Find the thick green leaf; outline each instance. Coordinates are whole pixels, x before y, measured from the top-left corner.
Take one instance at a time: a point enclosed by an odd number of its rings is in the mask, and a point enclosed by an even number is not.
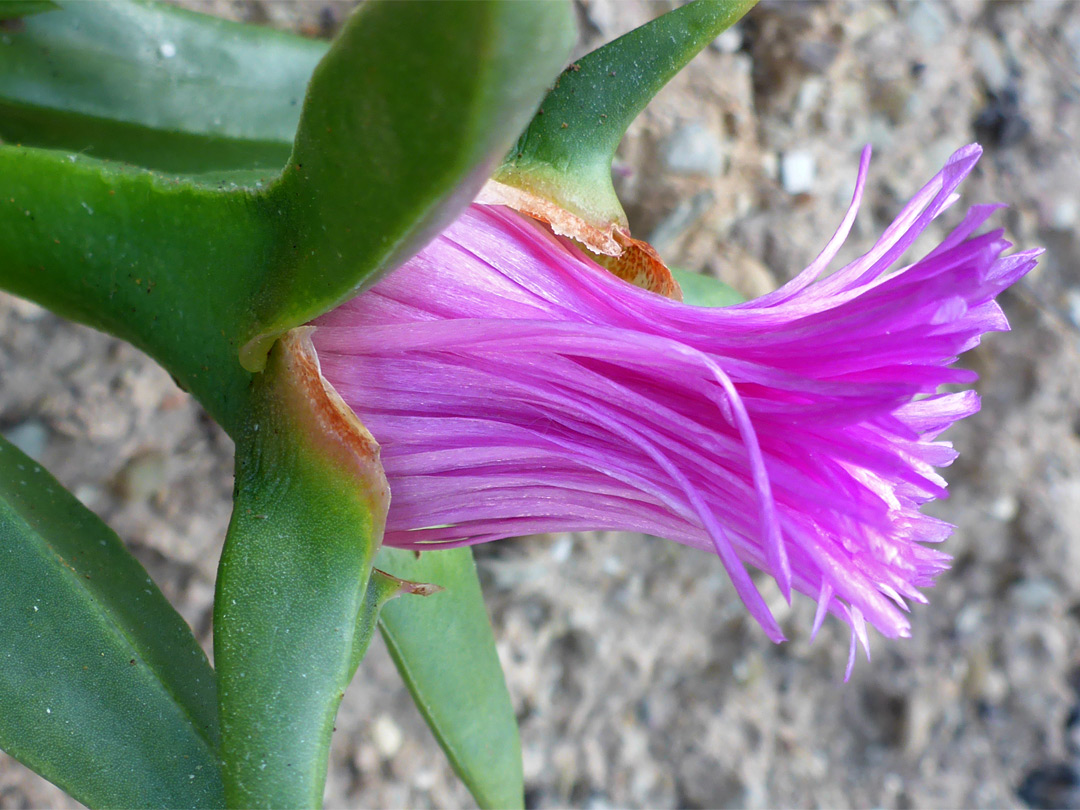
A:
[[[321,803],[333,722],[340,700],[371,635],[371,622],[363,616],[374,607],[367,597],[371,562],[381,540],[388,494],[373,440],[355,443],[355,417],[344,417],[325,393],[307,343],[291,335],[276,345],[266,370],[253,381],[252,420],[238,437],[233,515],[219,567],[214,619],[225,792],[230,807],[317,807]]]
[[[453,766],[482,808],[511,808],[524,806],[520,741],[516,719],[497,653],[471,550],[466,548],[426,552],[418,557],[412,552],[383,548],[375,564],[397,577],[440,585],[445,589],[422,600],[402,599],[384,607],[378,623],[389,650],[418,706]]]
[[[67,150],[179,174],[241,168],[282,169],[290,154],[307,81],[327,45],[259,27],[238,24],[166,6],[135,2],[66,2],[60,11],[36,16],[0,39],[0,138],[12,143]]]
[[[664,15],[595,50],[565,70],[495,176],[497,180],[540,195],[593,224],[626,226],[626,219],[611,182],[611,162],[626,129],[654,95],[706,45],[748,11],[757,0],[698,0]]]
[[[238,364],[238,332],[256,282],[271,253],[270,218],[251,189],[216,188],[77,155],[14,147],[0,147],[0,287],[35,301],[60,314],[124,338],[152,355],[231,432],[235,432],[246,404],[250,377]]]
[[[398,0],[370,0],[354,12],[312,77],[291,161],[280,183],[271,190],[270,201],[288,219],[277,267],[254,303],[249,343],[241,360],[249,370],[259,369],[273,340],[285,330],[304,323],[351,296],[422,247],[470,201],[535,110],[548,85],[565,62],[574,41],[574,19],[568,3],[544,1],[441,3]]]
[[[15,19],[57,9],[59,5],[51,0],[5,0],[0,5],[0,20],[6,20]]]
[[[35,462],[0,438],[0,738],[0,747],[90,807],[221,807],[224,798],[217,757],[218,729],[213,671],[189,629],[116,535]]]
[[[738,291],[718,279],[701,273],[674,268],[670,268],[672,274],[681,287],[683,296],[683,302],[690,305],[710,307],[723,307],[741,303],[746,300]]]

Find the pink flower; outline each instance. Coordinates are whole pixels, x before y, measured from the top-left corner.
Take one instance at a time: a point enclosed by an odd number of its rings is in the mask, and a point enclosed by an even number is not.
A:
[[[929,223],[955,200],[954,192],[982,153],[974,144],[959,151],[904,209],[867,254],[828,276],[822,275],[850,231],[862,196],[870,153],[864,150],[852,203],[839,229],[818,258],[792,282],[754,301],[716,310],[684,305],[627,284],[539,225],[506,208],[474,205],[418,255],[370,290],[318,320],[314,339],[324,374],[379,442],[392,496],[384,541],[391,546],[417,549],[477,543],[529,533],[619,528],[663,537],[718,554],[749,611],[775,642],[784,637],[744,565],[771,573],[788,599],[793,588],[818,600],[814,634],[829,611],[849,623],[854,638],[867,647],[867,621],[888,637],[908,637],[907,601],[926,602],[921,593],[948,564],[950,557],[934,548],[954,527],[919,512],[920,505],[947,494],[935,467],[948,466],[957,453],[937,435],[980,407],[975,392],[939,393],[940,386],[972,383],[977,375],[950,365],[986,332],[1009,329],[995,297],[1034,267],[1039,250],[1001,256],[1008,246],[1000,230],[972,235],[999,206],[976,206],[940,245],[913,265],[890,270]]]

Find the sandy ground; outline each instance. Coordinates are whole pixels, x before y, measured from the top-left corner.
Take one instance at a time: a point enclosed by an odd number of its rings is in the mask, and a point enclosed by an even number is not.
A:
[[[1080,281],[1076,232],[1080,211],[1080,3],[876,2],[838,4],[767,3],[718,40],[656,99],[625,140],[617,175],[636,236],[649,238],[672,263],[720,276],[750,296],[767,291],[805,265],[824,244],[848,204],[860,147],[871,142],[876,152],[865,205],[844,257],[866,248],[904,201],[961,145],[979,139],[987,153],[963,189],[965,203],[1004,201],[1013,206],[997,218],[1018,245],[1049,248],[1037,272],[1001,298],[1015,332],[991,336],[964,361],[980,372],[984,411],[949,434],[963,455],[948,473],[953,496],[932,511],[960,526],[946,547],[957,562],[914,615],[911,641],[873,641],[874,662],[859,661],[850,684],[841,683],[849,643],[844,626],[830,621],[813,645],[808,638],[814,606],[803,598],[787,609],[774,585],[762,581],[791,641],[774,647],[744,612],[718,561],[658,539],[612,534],[529,538],[478,549],[483,580],[523,738],[528,804],[533,807],[1080,807]],[[130,347],[5,296],[0,299],[0,430],[33,454],[119,532],[208,646],[215,565],[230,507],[231,443],[163,371]],[[328,807],[454,807],[471,806],[376,640],[342,706],[327,789]],[[341,6],[251,2],[187,4],[262,23],[326,34],[341,22]],[[610,39],[661,11],[663,6],[627,0],[587,0],[578,6],[585,48]],[[72,806],[71,799],[0,754],[0,808]]]

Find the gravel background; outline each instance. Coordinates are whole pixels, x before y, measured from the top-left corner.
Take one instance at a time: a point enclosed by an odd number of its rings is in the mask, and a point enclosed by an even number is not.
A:
[[[814,606],[803,598],[787,609],[773,584],[764,582],[791,642],[774,647],[747,617],[717,560],[656,539],[614,534],[558,536],[502,542],[476,552],[524,742],[528,802],[531,806],[738,807],[1080,807],[1080,352],[1080,247],[1075,236],[1080,210],[1080,4],[1073,2],[872,2],[827,5],[769,1],[717,41],[667,88],[636,123],[620,151],[619,184],[636,236],[649,238],[672,263],[718,275],[750,296],[765,292],[803,267],[825,243],[847,205],[862,144],[876,147],[866,202],[843,258],[856,255],[957,146],[979,139],[987,153],[963,189],[966,203],[1006,200],[1013,208],[998,216],[1019,246],[1045,245],[1049,251],[1034,274],[1002,299],[1015,332],[991,337],[964,361],[982,374],[983,412],[949,434],[963,454],[949,473],[953,497],[932,511],[961,526],[946,547],[957,561],[914,615],[911,641],[873,643],[874,663],[859,662],[849,685],[841,682],[848,648],[845,627],[830,620],[813,646],[807,640]],[[131,348],[9,297],[0,297],[0,431],[33,454],[119,532],[209,647],[214,572],[229,509],[232,444],[162,370]],[[380,642],[376,640],[341,708],[327,791],[328,807],[471,806],[404,690]],[[333,32],[345,13],[339,4],[250,2],[184,5],[316,35]],[[589,0],[578,5],[584,50],[624,32],[667,7],[630,0]],[[0,808],[73,806],[64,795],[0,753]]]

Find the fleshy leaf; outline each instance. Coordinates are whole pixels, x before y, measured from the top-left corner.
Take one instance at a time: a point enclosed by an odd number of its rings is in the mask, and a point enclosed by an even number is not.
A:
[[[671,273],[681,287],[684,303],[697,306],[714,307],[723,307],[741,303],[746,300],[738,291],[718,279],[701,273],[674,268],[670,268]]]
[[[467,548],[432,551],[417,556],[411,551],[382,548],[375,564],[396,576],[440,585],[444,590],[422,600],[404,599],[385,606],[378,621],[388,648],[417,705],[455,769],[482,808],[523,807],[523,780],[519,733],[516,718],[499,661],[471,550]]]
[[[255,204],[252,191],[239,187],[227,191],[73,154],[6,146],[0,148],[0,287],[30,299],[62,315],[126,339],[155,358],[230,432],[235,432],[248,398],[250,376],[239,366],[237,332],[258,277],[272,249],[266,213]]]
[[[5,0],[0,6],[0,20],[10,20],[38,14],[58,9],[58,4],[52,0]]]
[[[281,182],[272,189],[269,203],[285,218],[276,267],[253,303],[252,322],[242,361],[248,370],[258,370],[276,336],[315,317],[354,294],[419,249],[472,198],[534,111],[546,88],[563,65],[574,40],[573,14],[566,2],[438,3],[372,0],[355,11],[312,76],[292,156]]]
[[[705,46],[747,12],[757,0],[698,0],[672,11],[595,50],[566,69],[542,103],[541,107],[495,175],[496,180],[557,204],[571,214],[604,231],[626,227],[626,218],[611,182],[611,162],[626,129],[654,95]]]
[[[91,807],[222,807],[224,794],[217,757],[218,728],[213,671],[190,630],[117,536],[38,464],[0,438],[0,673],[0,748]]]
[[[175,173],[196,173],[245,168],[281,170],[290,155],[306,84],[327,44],[259,27],[239,24],[166,6],[139,2],[65,2],[60,10],[28,19],[17,29],[6,33],[0,45],[0,137],[7,142],[67,150]],[[12,2],[0,5],[5,13]]]
[[[381,540],[389,494],[378,458],[378,447],[332,389],[325,388],[305,330],[295,330],[276,344],[265,372],[253,380],[252,420],[238,436],[234,509],[219,567],[214,619],[224,783],[229,807],[315,807],[321,804],[333,721],[341,699],[370,638],[368,586],[371,562]]]

